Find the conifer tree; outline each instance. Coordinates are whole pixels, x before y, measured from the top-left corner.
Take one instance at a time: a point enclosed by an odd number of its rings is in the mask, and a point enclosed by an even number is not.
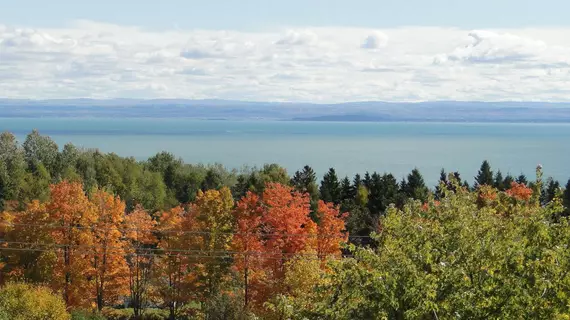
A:
[[[306,165],[302,171],[297,171],[291,180],[291,184],[294,188],[296,190],[302,193],[307,193],[311,195],[311,198],[318,197],[318,190],[316,182],[316,175],[314,171],[310,166]]]
[[[447,186],[448,182],[447,179],[447,175],[445,171],[446,170],[442,168],[440,172],[440,177],[438,183],[438,184],[435,189],[436,190],[435,193],[436,198],[440,199],[444,197],[444,191],[441,185]]]
[[[545,186],[544,185],[544,189],[541,194],[541,198],[540,200],[543,205],[545,205],[552,201],[555,197],[557,192],[560,187],[560,183],[552,178],[553,177],[549,177]]]
[[[353,187],[356,193],[361,185],[363,185],[363,183],[360,174],[356,174],[353,180]]]
[[[526,176],[527,175],[525,175],[521,173],[517,179],[516,180],[517,183],[521,184],[528,185],[528,180]]]
[[[341,181],[340,186],[340,201],[343,203],[349,201],[353,201],[355,197],[356,193],[354,187],[352,186],[350,181],[348,177],[346,177]]]
[[[499,169],[495,175],[493,186],[497,189],[501,191],[503,191],[507,189],[508,187],[504,185],[504,179],[501,171]]]
[[[405,184],[402,184],[402,190],[406,198],[410,198],[424,202],[427,201],[427,197],[429,191],[419,170],[416,167],[407,177],[407,182],[404,180]]]
[[[297,171],[294,175],[290,182],[294,189],[299,192],[304,193],[308,193],[310,197],[310,202],[311,206],[312,216],[315,220],[317,218],[314,214],[317,208],[317,203],[319,199],[319,192],[316,180],[316,175],[314,171],[310,166],[306,165],[302,171]]]
[[[493,186],[493,173],[489,163],[486,159],[482,164],[475,179],[475,185],[474,185],[476,188],[483,185],[492,186]]]
[[[563,193],[563,202],[567,213],[570,213],[570,179],[569,179],[565,187],[565,189]]]
[[[323,176],[320,187],[319,192],[320,190],[320,196],[322,200],[328,203],[333,203],[337,206],[341,200],[341,194],[340,184],[334,168],[330,168],[328,172]]]
[[[503,183],[504,188],[506,188],[506,189],[510,188],[513,182],[515,182],[515,180],[513,176],[509,174],[506,174],[508,175],[504,178]]]

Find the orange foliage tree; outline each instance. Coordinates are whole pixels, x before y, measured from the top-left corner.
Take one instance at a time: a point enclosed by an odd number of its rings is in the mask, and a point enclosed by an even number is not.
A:
[[[257,285],[264,277],[263,268],[261,267],[262,259],[261,254],[264,249],[261,239],[261,224],[264,213],[264,209],[259,196],[251,192],[247,192],[245,196],[239,201],[233,213],[236,224],[235,233],[232,244],[232,248],[237,254],[234,261],[234,269],[243,275],[244,297],[244,305],[247,310],[251,299],[255,300],[259,300],[259,289]]]
[[[155,263],[154,248],[158,240],[154,234],[156,223],[149,214],[142,207],[138,206],[133,211],[125,217],[125,224],[124,235],[127,241],[126,248],[126,258],[128,266],[128,278],[130,303],[136,319],[140,316],[148,298],[152,277],[152,269]]]
[[[49,218],[45,205],[36,200],[26,205],[26,210],[15,212],[6,212],[2,213],[2,230],[4,243],[2,243],[2,253],[4,260],[2,271],[3,278],[7,280],[26,280],[34,282],[50,282],[55,264],[55,250],[52,246],[53,242],[51,235],[51,230],[46,225],[50,223]],[[20,250],[23,248],[32,248],[36,250]]]
[[[317,214],[319,223],[318,222],[317,254],[320,259],[324,260],[330,256],[339,257],[341,254],[341,243],[347,241],[347,235],[345,229],[345,222],[346,214],[340,214],[338,207],[336,207],[331,203],[326,203],[323,201],[319,201],[318,204]]]
[[[530,201],[531,198],[533,194],[533,190],[525,185],[525,184],[514,182],[512,182],[510,188],[505,193],[514,199],[520,201]]]
[[[126,295],[128,291],[128,269],[125,257],[125,250],[126,242],[123,237],[122,230],[122,225],[124,221],[125,211],[125,204],[119,198],[100,190],[95,192],[92,198],[92,202],[96,210],[97,217],[97,221],[94,226],[94,253],[91,259],[92,267],[96,272],[94,277],[97,307],[99,311],[107,304],[116,304],[122,296]]]
[[[56,249],[57,260],[53,270],[52,287],[56,290],[61,290],[66,304],[71,307],[82,306],[88,307],[93,300],[91,295],[87,294],[92,283],[89,279],[95,275],[95,270],[91,264],[92,250],[95,240],[91,227],[97,222],[97,213],[93,205],[83,191],[83,187],[80,183],[63,181],[50,187],[50,200],[46,205],[46,209],[49,216],[48,220],[57,227],[51,229],[51,235]]]
[[[315,230],[314,222],[309,218],[310,208],[310,199],[308,194],[303,194],[293,190],[293,188],[275,183],[268,183],[263,194],[263,201],[266,211],[262,218],[262,223],[264,231],[264,248],[267,255],[266,263],[272,266],[273,277],[280,280],[283,276],[283,267],[288,258],[307,249],[307,245],[310,239],[310,234],[308,231]]]
[[[194,290],[189,286],[195,282],[195,274],[188,263],[189,249],[192,245],[187,239],[192,239],[182,227],[189,224],[185,221],[194,219],[181,207],[176,207],[168,211],[163,212],[157,229],[159,236],[158,248],[162,249],[162,256],[155,267],[157,272],[153,277],[156,283],[157,296],[165,307],[168,308],[171,320],[178,317],[181,308],[192,299]]]

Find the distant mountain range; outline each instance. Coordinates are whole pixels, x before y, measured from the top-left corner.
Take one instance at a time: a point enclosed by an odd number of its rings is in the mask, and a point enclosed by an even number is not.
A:
[[[398,121],[470,122],[570,122],[570,103],[532,102],[476,102],[442,101],[410,103],[406,102],[355,102],[332,104],[293,103],[283,102],[256,102],[217,100],[193,100],[171,99],[144,100],[130,99],[95,100],[89,99],[35,100],[0,99],[0,117],[71,117],[176,118],[253,120],[260,119],[306,121],[362,121],[375,122]]]

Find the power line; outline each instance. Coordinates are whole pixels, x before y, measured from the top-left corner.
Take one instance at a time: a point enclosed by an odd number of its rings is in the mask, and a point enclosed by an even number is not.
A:
[[[106,255],[117,256],[126,256],[133,255],[137,257],[183,257],[201,259],[205,258],[212,259],[227,259],[236,258],[232,255],[209,255],[201,254],[203,255],[193,254],[186,254],[182,253],[174,254],[143,253],[129,254],[117,252],[107,252]],[[9,251],[39,252],[51,252],[55,249],[65,249],[65,245],[57,248],[22,248],[4,247],[0,247],[0,251],[4,250]],[[76,250],[74,253],[82,255],[94,255],[94,251],[80,251]],[[283,260],[283,257],[263,257],[262,260],[274,260],[279,261]],[[318,257],[309,257],[307,258],[303,258],[304,260],[315,261],[322,261],[322,259]],[[333,255],[321,256],[323,258],[337,260],[340,258]],[[289,258],[293,258],[297,255],[293,255]]]
[[[201,235],[213,235],[220,236],[224,235],[233,236],[249,236],[251,235],[267,237],[299,237],[322,238],[346,238],[350,239],[365,238],[372,238],[369,236],[360,236],[324,234],[304,234],[282,233],[262,233],[264,232],[252,233],[226,232],[198,231],[192,230],[164,230],[156,229],[156,230],[136,228],[118,228],[120,227],[111,228],[91,227],[81,226],[40,224],[26,223],[7,223],[5,222],[0,225],[9,226],[23,226],[56,229],[67,229],[88,230],[111,231],[136,232],[158,233],[169,234],[186,234],[198,236]]]
[[[272,256],[280,255],[287,256],[332,256],[332,255],[321,254],[301,253],[272,252],[254,251],[239,252],[241,251],[217,250],[212,251],[193,249],[180,249],[172,248],[174,249],[160,248],[135,248],[135,250],[158,252],[152,254],[159,255],[164,255],[169,252],[190,253],[205,253],[237,255]],[[125,252],[120,254],[129,255],[134,254],[128,248],[108,246],[82,245],[72,244],[44,243],[24,242],[0,240],[0,244],[15,245],[21,245],[32,246],[37,245],[46,247],[67,248],[76,248],[87,249],[104,250],[108,249],[113,250],[126,250]],[[95,254],[102,254],[95,252],[91,252]],[[109,253],[108,251],[103,254]]]

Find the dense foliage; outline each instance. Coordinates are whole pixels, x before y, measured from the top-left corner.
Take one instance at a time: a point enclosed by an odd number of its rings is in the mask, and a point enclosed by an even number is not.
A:
[[[68,320],[71,318],[69,313],[66,310],[66,306],[62,298],[54,294],[48,289],[44,287],[31,285],[23,283],[9,283],[0,288],[0,320],[27,320],[31,319],[54,320]]]
[[[190,165],[168,153],[160,153],[144,162],[67,145],[60,150],[52,140],[33,131],[20,146],[9,132],[0,135],[0,191],[3,209],[0,227],[0,283],[26,282],[43,285],[53,291],[76,319],[300,319],[423,319],[568,318],[570,301],[570,254],[570,229],[566,209],[570,204],[570,180],[565,188],[552,178],[543,179],[540,166],[535,181],[494,172],[486,160],[482,165],[472,187],[456,172],[448,174],[442,170],[439,186],[430,191],[417,168],[399,182],[391,173],[368,173],[340,179],[332,167],[319,183],[312,167],[306,166],[291,176],[277,164],[231,172],[220,166]],[[30,292],[40,287],[22,285]]]

